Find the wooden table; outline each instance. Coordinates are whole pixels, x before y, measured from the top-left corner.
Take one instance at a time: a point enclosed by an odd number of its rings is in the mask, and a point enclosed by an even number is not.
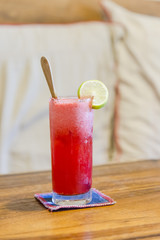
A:
[[[83,239],[96,239],[100,240],[107,239],[123,240],[148,239],[160,239],[160,160],[146,161],[127,163],[116,164],[94,167],[93,176],[93,186],[117,201],[116,205],[102,207],[83,209],[69,210],[54,212],[50,212],[43,207],[39,202],[34,199],[34,193],[47,192],[51,191],[51,176],[50,172],[45,172],[31,173],[12,175],[4,175],[0,177],[0,239],[4,240],[7,239],[36,240],[40,239],[45,240],[53,239],[57,240],[70,239],[76,240]]]

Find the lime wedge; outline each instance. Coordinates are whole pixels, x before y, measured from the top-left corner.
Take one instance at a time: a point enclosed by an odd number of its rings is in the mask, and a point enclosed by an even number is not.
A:
[[[93,101],[92,106],[93,109],[99,109],[103,107],[107,102],[108,98],[108,90],[104,83],[98,80],[90,80],[83,82],[80,86],[78,90],[78,97],[81,98],[89,97],[93,97]]]

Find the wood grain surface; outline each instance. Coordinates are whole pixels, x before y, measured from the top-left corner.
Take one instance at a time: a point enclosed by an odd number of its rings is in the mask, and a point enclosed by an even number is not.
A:
[[[34,193],[51,192],[51,176],[50,172],[42,172],[0,176],[0,239],[4,239],[39,240],[37,239],[48,240],[53,239],[57,240],[70,239],[84,240],[96,239],[101,240],[108,239],[121,240],[152,239],[160,240],[160,160],[150,160],[138,162],[126,163],[109,165],[94,167],[93,176],[93,186],[117,201],[116,205],[110,206],[82,209],[69,210],[53,212],[52,213],[45,209],[38,201],[34,199]]]
[[[104,13],[101,8],[99,4],[100,0],[56,0],[0,0],[0,24],[20,24],[25,23],[23,24],[38,23],[67,23],[83,21],[91,21],[93,20],[100,21],[104,19]],[[160,16],[160,2],[156,1],[138,0],[113,0],[113,1],[126,8],[134,12],[146,14],[154,16]]]
[[[0,0],[0,23],[66,23],[82,21],[97,20],[101,20],[102,18],[101,14],[100,6],[97,0],[59,0]]]

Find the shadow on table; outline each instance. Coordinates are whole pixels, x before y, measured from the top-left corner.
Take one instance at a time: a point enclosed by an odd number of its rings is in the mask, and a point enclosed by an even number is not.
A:
[[[10,201],[6,204],[6,208],[9,210],[14,211],[26,212],[35,211],[41,211],[45,210],[44,206],[43,206],[33,197],[34,198],[29,198],[11,199],[11,201]]]
[[[14,199],[10,201],[6,204],[6,209],[10,210],[10,211],[27,212],[43,211],[44,210],[48,212],[51,212],[43,206],[40,202],[33,197],[34,198],[20,198]],[[81,211],[85,210],[87,208],[79,208],[63,209],[63,208],[52,212],[72,211],[70,210],[76,211],[77,209],[77,211],[81,209]]]

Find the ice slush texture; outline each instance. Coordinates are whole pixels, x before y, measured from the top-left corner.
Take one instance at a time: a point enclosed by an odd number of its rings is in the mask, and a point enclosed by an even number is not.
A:
[[[71,99],[51,99],[49,104],[50,120],[51,153],[52,161],[52,175],[53,191],[59,194],[66,195],[82,194],[90,190],[92,182],[92,144],[93,124],[93,120],[92,99],[82,99],[75,98]]]

